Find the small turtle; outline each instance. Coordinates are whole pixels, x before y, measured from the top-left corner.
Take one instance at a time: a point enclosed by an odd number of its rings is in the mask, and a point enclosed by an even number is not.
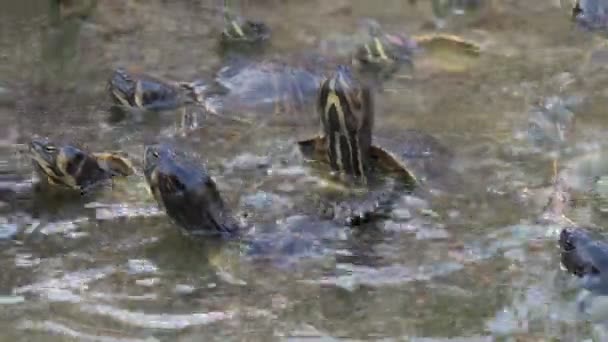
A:
[[[262,48],[269,40],[271,35],[271,31],[267,24],[260,21],[249,20],[228,11],[224,11],[224,28],[221,34],[220,45],[222,49],[230,49],[234,48],[239,49],[252,49]]]
[[[313,126],[317,123],[313,115],[309,114],[314,107],[314,100],[323,76],[322,64],[317,64],[311,59],[305,59],[300,62],[293,61],[289,64],[277,59],[266,60],[258,62],[234,57],[229,64],[218,71],[215,78],[219,91],[213,96],[201,99],[211,111],[218,112],[252,122],[258,122],[261,118],[263,122],[291,124],[301,126]]]
[[[404,66],[412,70],[420,67],[424,70],[430,68],[440,71],[457,72],[470,69],[478,59],[481,49],[478,43],[459,36],[441,33],[421,34],[410,36],[385,31],[377,21],[368,18],[361,21],[358,34],[352,35],[336,34],[322,40],[319,49],[327,54],[342,56],[351,56],[351,64],[367,77],[371,77],[372,81],[381,82],[398,72]]]
[[[417,185],[446,171],[452,158],[451,152],[432,136],[416,130],[404,130],[393,136],[385,136],[373,135],[374,119],[373,95],[369,87],[357,81],[348,67],[340,65],[334,75],[323,82],[318,96],[317,109],[320,116],[321,127],[320,134],[298,142],[305,155],[311,155],[315,159],[321,159],[327,162],[333,170],[349,180],[361,184],[368,184],[369,178],[378,178],[380,169],[395,171],[403,175],[406,184]],[[347,213],[354,210],[355,214],[344,215],[349,222],[353,218],[372,215],[376,209],[393,190],[382,189],[371,191],[361,201],[372,207],[360,207],[358,200],[353,204],[347,204]]]
[[[146,145],[144,157],[144,174],[150,190],[158,204],[177,225],[182,228],[190,235],[215,235],[230,236],[238,232],[239,225],[229,209],[225,204],[213,180],[204,166],[193,157],[167,144]]]
[[[29,147],[35,169],[43,183],[67,189],[76,190],[84,194],[89,190],[116,176],[126,177],[134,173],[133,168],[130,162],[123,154],[106,152],[100,153],[90,153],[70,144],[58,145],[46,138],[42,139],[32,139]]]
[[[134,108],[152,111],[159,111],[175,109],[180,107],[186,104],[195,102],[194,92],[200,91],[205,87],[200,83],[177,82],[162,79],[148,74],[137,72],[130,72],[123,68],[117,68],[113,73],[108,83],[108,90],[113,101],[118,105],[128,108]]]

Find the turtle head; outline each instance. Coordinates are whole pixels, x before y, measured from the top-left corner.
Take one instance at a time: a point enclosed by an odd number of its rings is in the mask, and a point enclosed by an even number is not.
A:
[[[58,185],[62,185],[73,189],[82,190],[86,187],[106,177],[107,173],[99,165],[96,159],[84,151],[72,145],[67,144],[59,146],[47,139],[36,138],[31,141],[29,147],[33,162],[39,175],[50,184]]]
[[[389,75],[395,72],[400,66],[405,65],[412,66],[412,58],[415,53],[420,50],[416,41],[403,35],[390,33],[385,32],[375,20],[365,20],[361,25],[366,32],[367,37],[365,42],[357,47],[353,56],[353,65],[364,70],[380,71],[384,74]]]
[[[339,66],[335,73],[330,77],[322,82],[319,93],[317,108],[320,115],[322,129],[327,145],[327,157],[333,170],[349,175],[355,178],[365,179],[370,157],[371,137],[374,119],[373,100],[370,88],[357,81],[348,67],[344,66]]]
[[[229,11],[224,11],[224,28],[222,32],[222,40],[224,43],[228,42],[261,43],[267,41],[271,33],[269,26],[262,22],[247,20]]]
[[[132,100],[130,100],[134,98],[136,90],[136,82],[133,77],[126,69],[122,68],[117,68],[113,73],[108,83],[107,88],[111,96],[115,103],[126,106],[130,106],[133,105]]]

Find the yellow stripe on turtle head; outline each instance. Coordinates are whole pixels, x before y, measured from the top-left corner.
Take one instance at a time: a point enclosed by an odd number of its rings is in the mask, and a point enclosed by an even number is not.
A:
[[[387,59],[389,59],[384,49],[384,46],[380,40],[381,39],[375,38],[374,37],[374,41],[375,47],[381,59],[389,60]]]
[[[231,21],[231,25],[238,36],[242,38],[246,36],[245,35],[242,29],[239,24],[235,21]]]

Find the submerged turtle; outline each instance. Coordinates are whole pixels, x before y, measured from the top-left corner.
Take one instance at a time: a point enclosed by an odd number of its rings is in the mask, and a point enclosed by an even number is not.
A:
[[[261,257],[273,264],[279,263],[288,266],[293,262],[293,258],[312,258],[326,255],[328,249],[320,242],[338,239],[340,235],[330,221],[319,221],[314,217],[299,215],[286,217],[280,230],[274,229],[254,229],[236,216],[233,211],[224,201],[214,181],[209,174],[205,166],[195,155],[186,153],[167,143],[146,146],[144,158],[144,174],[151,193],[172,222],[179,228],[181,233],[189,237],[194,237],[197,243],[210,243],[204,247],[209,254],[211,264],[222,267],[224,273],[226,268],[231,269],[230,261],[234,255],[230,253],[231,248],[220,248],[226,246],[223,242],[230,242],[236,245],[239,259],[243,257]]]
[[[351,181],[365,185],[378,178],[382,170],[396,172],[402,176],[407,185],[418,185],[428,179],[432,179],[447,171],[452,157],[452,153],[434,137],[414,129],[406,129],[393,136],[374,135],[374,106],[372,91],[354,78],[350,69],[340,65],[334,75],[323,82],[318,96],[317,111],[320,115],[321,127],[320,133],[298,142],[304,154],[326,161],[332,170]],[[365,196],[347,204],[347,220],[363,218],[375,212],[387,196],[391,196],[395,189],[382,189],[367,191]],[[363,207],[359,203],[366,203]]]
[[[573,20],[583,27],[592,30],[604,31],[608,29],[608,2],[601,0],[575,0],[572,10],[572,16]]]
[[[203,85],[197,83],[179,82],[167,80],[147,74],[128,70],[124,68],[117,68],[113,73],[109,81],[107,86],[110,96],[116,104],[126,108],[131,108],[142,109],[152,111],[159,111],[175,109],[184,105],[195,102],[195,97],[193,91],[200,91]]]
[[[134,173],[131,163],[125,156],[118,152],[89,153],[72,144],[58,145],[47,139],[33,139],[30,144],[30,151],[35,169],[43,183],[66,189],[76,190],[85,193],[91,189],[117,176],[128,176]]]

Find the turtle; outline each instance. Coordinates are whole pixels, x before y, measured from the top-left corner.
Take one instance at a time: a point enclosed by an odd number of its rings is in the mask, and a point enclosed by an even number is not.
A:
[[[108,152],[90,153],[73,144],[67,143],[59,145],[47,138],[33,138],[29,145],[29,149],[35,169],[43,184],[54,186],[61,189],[75,190],[84,195],[92,189],[115,177],[126,177],[134,173],[133,165],[125,154],[118,152]]]
[[[307,56],[297,61],[293,59],[288,63],[280,59],[267,59],[260,61],[253,61],[238,57],[232,57],[229,63],[218,70],[214,79],[215,91],[208,93],[200,92],[199,102],[204,104],[212,112],[240,119],[251,123],[255,122],[260,123],[282,124],[313,127],[316,123],[314,116],[310,114],[314,104],[314,99],[323,76],[323,59],[311,56]]]
[[[271,29],[267,24],[261,21],[251,20],[235,14],[229,11],[224,11],[224,26],[219,40],[220,46],[222,52],[240,50],[254,51],[264,48],[270,39],[271,35]]]
[[[383,212],[380,207],[394,196],[396,190],[406,190],[420,186],[448,171],[454,154],[436,138],[419,130],[405,129],[392,136],[374,133],[374,96],[369,86],[357,79],[349,66],[339,65],[331,77],[322,82],[316,102],[316,109],[320,119],[320,130],[315,134],[297,142],[303,153],[313,160],[323,161],[343,180],[351,184],[367,186],[380,178],[383,170],[399,175],[403,182],[396,189],[393,182],[386,183],[392,188],[368,189],[365,194],[352,202],[338,203],[339,211],[346,209],[346,214],[342,214],[335,218],[345,218],[348,224],[356,224],[364,221],[371,215]]]
[[[180,82],[168,80],[146,73],[140,72],[120,67],[113,71],[107,85],[107,89],[114,103],[124,108],[133,109],[141,109],[149,111],[159,111],[176,109],[186,104],[190,104],[195,103],[196,97],[192,91],[202,91],[203,84],[195,82]]]
[[[582,27],[594,31],[606,31],[608,28],[608,3],[603,0],[575,0],[575,1],[572,7],[572,19]]]
[[[374,20],[368,19],[363,21],[362,26],[367,33],[365,34],[366,38],[355,46],[352,53],[352,65],[366,73],[376,74],[381,80],[386,79],[398,71],[401,66],[413,67],[413,54],[420,49],[415,38],[409,38],[401,34],[385,32],[378,22]]]

